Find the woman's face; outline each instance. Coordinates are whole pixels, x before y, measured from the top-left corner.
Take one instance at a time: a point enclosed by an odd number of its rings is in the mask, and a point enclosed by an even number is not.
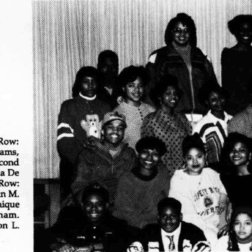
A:
[[[244,213],[240,213],[235,219],[233,226],[233,229],[239,242],[240,241],[246,243],[246,241],[250,242],[252,238],[252,220],[250,216],[248,214]]]
[[[225,101],[225,97],[224,99],[223,95],[218,92],[214,91],[213,91],[209,94],[208,98],[207,103],[209,107],[212,112],[220,112],[224,111]]]
[[[240,25],[238,30],[237,33],[236,38],[237,36],[238,43],[245,44],[246,44],[250,45],[252,41],[252,28],[250,24],[245,22]]]
[[[139,77],[132,82],[127,83],[125,87],[123,89],[126,94],[126,101],[129,102],[138,103],[142,97],[144,92],[144,86],[141,78]]]
[[[185,24],[181,24],[183,23],[179,22],[175,24],[173,31],[173,41],[179,46],[187,46],[189,42],[190,38],[190,32],[188,26]]]
[[[251,158],[251,154],[248,149],[246,145],[245,144],[241,142],[238,142],[234,144],[233,148],[229,154],[230,160],[233,164],[234,165],[240,167],[248,164],[248,163]]]
[[[158,151],[155,149],[151,149],[145,148],[147,149],[143,149],[139,154],[139,161],[141,168],[145,169],[150,170],[157,166],[158,163],[160,159],[160,155]]]
[[[175,108],[177,105],[179,100],[179,96],[176,88],[172,86],[168,86],[161,98],[162,104],[167,107],[170,108]]]
[[[89,97],[93,97],[96,93],[98,85],[97,78],[92,76],[84,76],[82,80],[80,91],[82,95]]]
[[[203,167],[204,169],[205,163],[205,154],[200,150],[196,148],[191,148],[187,153],[184,158],[185,164],[186,164],[187,172],[190,175],[197,175],[201,174]]]

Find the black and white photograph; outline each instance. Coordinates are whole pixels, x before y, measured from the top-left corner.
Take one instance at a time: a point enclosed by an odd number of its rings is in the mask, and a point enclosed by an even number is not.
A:
[[[46,0],[21,1],[13,0],[12,4],[5,0],[0,11],[0,26],[2,45],[0,49],[0,59],[3,81],[1,88],[2,122],[0,126],[0,249],[7,252],[21,250],[40,252],[145,252],[203,252],[252,251],[252,4],[251,0]]]

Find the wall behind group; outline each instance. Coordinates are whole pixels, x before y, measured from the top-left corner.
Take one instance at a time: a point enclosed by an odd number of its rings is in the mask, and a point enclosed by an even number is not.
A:
[[[164,34],[167,24],[171,18],[175,17],[177,13],[184,12],[191,16],[194,20],[197,28],[198,47],[211,59],[219,82],[221,74],[220,59],[223,48],[233,46],[236,42],[234,37],[229,32],[227,28],[227,22],[238,14],[252,14],[252,0],[246,0],[85,0],[79,1],[66,0],[62,1],[33,1],[33,39],[34,63],[34,178],[59,178],[59,159],[56,148],[57,132],[57,119],[61,103],[65,100],[71,98],[71,90],[76,73],[81,66],[87,65],[96,66],[99,52],[106,49],[111,49],[119,55],[119,71],[130,64],[139,65],[146,65],[150,52],[165,45],[164,40]]]

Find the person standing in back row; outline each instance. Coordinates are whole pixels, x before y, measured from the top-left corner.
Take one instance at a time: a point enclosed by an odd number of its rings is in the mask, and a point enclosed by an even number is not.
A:
[[[184,94],[176,109],[177,111],[181,111],[187,113],[202,113],[206,112],[206,108],[199,102],[198,97],[199,90],[205,87],[208,82],[214,83],[218,86],[217,81],[212,65],[208,59],[197,46],[196,26],[192,18],[184,13],[179,13],[175,18],[171,19],[167,26],[165,33],[165,40],[166,46],[159,49],[151,53],[147,67],[152,78],[151,85],[155,86],[157,82],[158,82],[167,74],[172,75],[178,78],[178,83],[179,87],[183,92]]]

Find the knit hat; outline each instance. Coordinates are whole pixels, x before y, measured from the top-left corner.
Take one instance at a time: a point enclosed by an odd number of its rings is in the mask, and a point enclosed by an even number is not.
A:
[[[155,137],[145,137],[143,138],[142,138],[137,142],[135,147],[136,147],[137,152],[139,153],[144,149],[155,149],[159,152],[160,156],[163,156],[166,152],[167,150],[165,145],[163,141]]]
[[[185,137],[182,143],[182,149],[184,158],[185,156],[188,152],[190,149],[195,148],[199,149],[201,151],[205,154],[206,152],[204,144],[199,134],[197,133],[195,133],[195,134],[191,136],[189,135]]]
[[[119,113],[116,111],[114,112],[109,112],[105,114],[102,122],[102,127],[104,127],[104,125],[110,122],[115,120],[119,120],[123,122],[125,124],[125,128],[126,126],[127,128],[126,119],[124,115]]]

